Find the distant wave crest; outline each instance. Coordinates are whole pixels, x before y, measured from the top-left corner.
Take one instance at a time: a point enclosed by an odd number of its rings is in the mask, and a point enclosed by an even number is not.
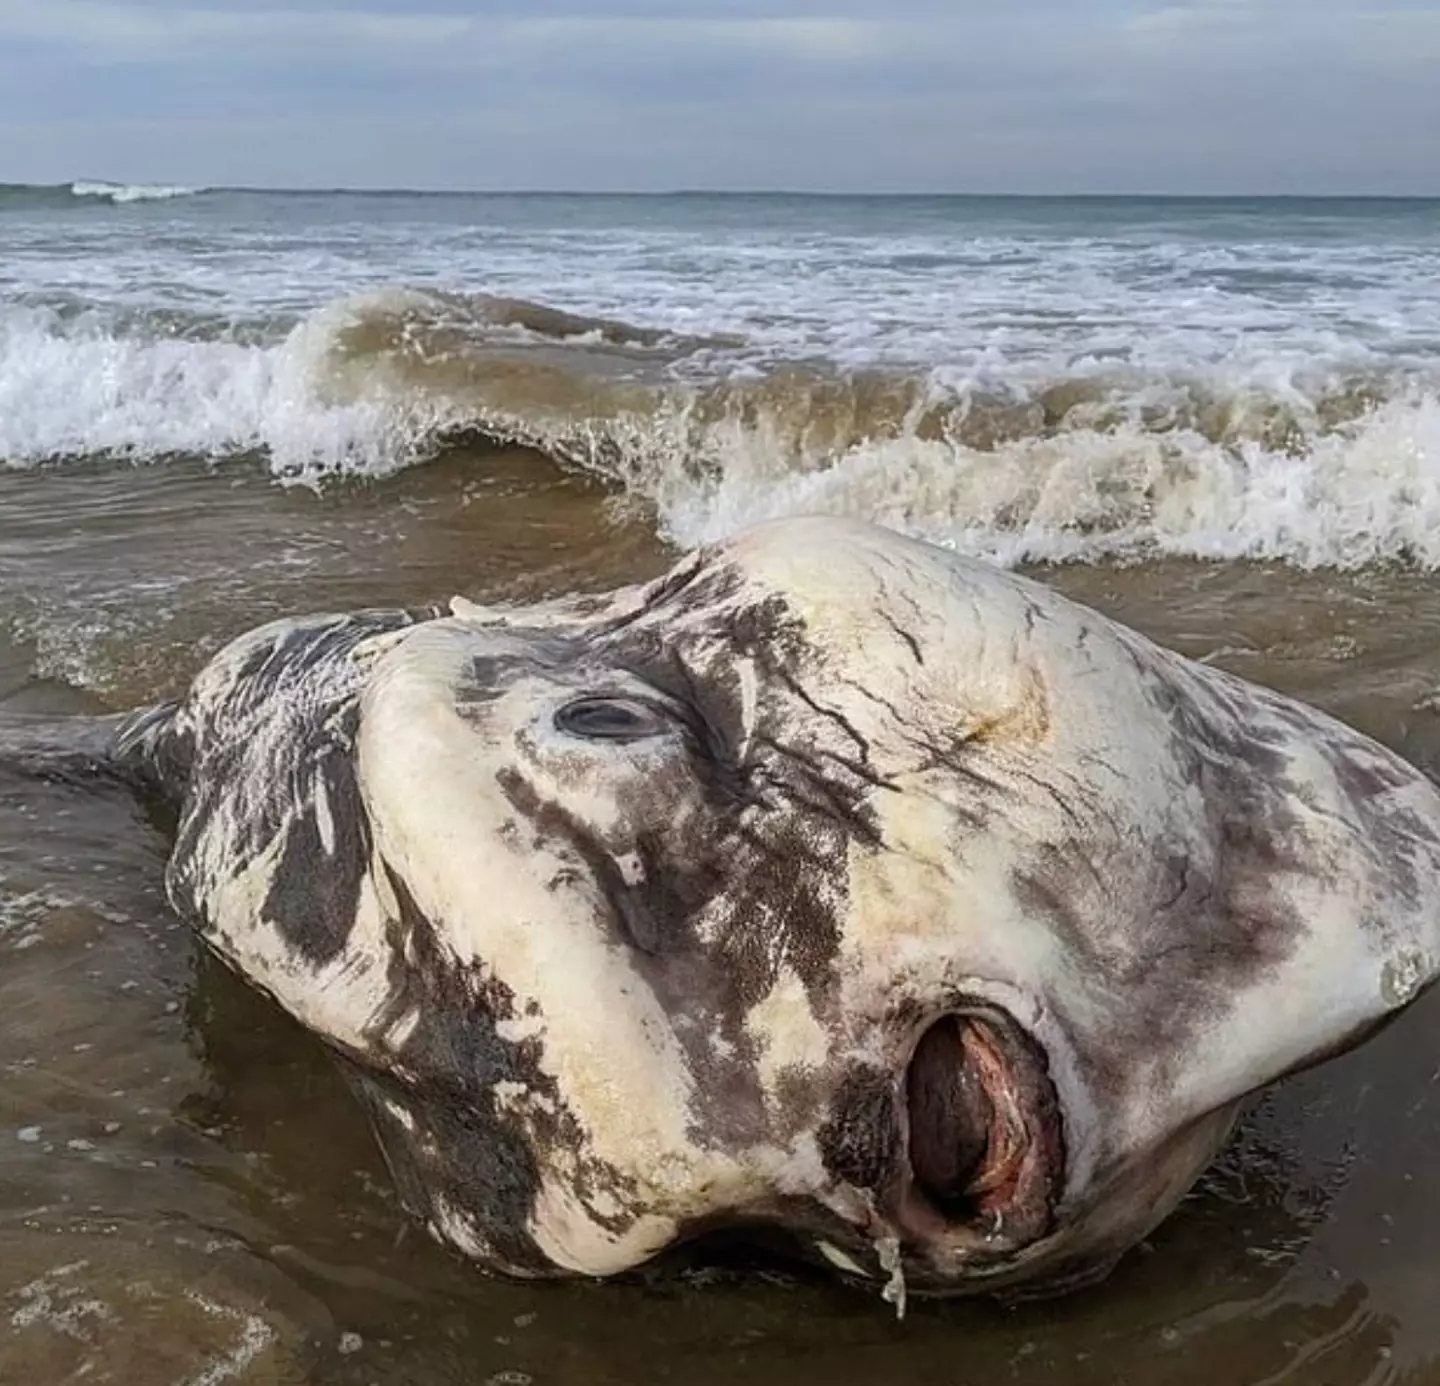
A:
[[[169,200],[197,195],[200,189],[170,185],[123,184],[99,181],[75,181],[68,186],[71,195],[78,198],[95,198],[107,200],[116,204]]]
[[[124,324],[34,308],[0,308],[0,458],[22,465],[96,455],[151,462],[169,456],[264,455],[279,479],[319,484],[328,476],[384,475],[460,444],[519,444],[606,481],[621,495],[652,509],[663,533],[684,545],[715,538],[753,521],[801,511],[863,515],[1001,562],[1125,559],[1155,555],[1274,559],[1304,566],[1353,566],[1397,560],[1440,569],[1440,371],[1316,361],[1303,368],[1108,368],[1090,361],[958,377],[939,371],[856,371],[802,360],[759,370],[737,341],[677,336],[516,300],[391,288],[336,302],[270,338],[157,322]]]
[[[105,205],[116,206],[193,197],[208,189],[166,185],[124,184],[101,181],[77,181],[65,184],[41,185],[0,183],[0,211],[60,209],[82,205]]]

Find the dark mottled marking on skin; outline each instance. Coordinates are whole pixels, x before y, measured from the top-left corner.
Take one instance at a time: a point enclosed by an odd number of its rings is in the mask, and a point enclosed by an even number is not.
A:
[[[841,832],[832,827],[814,828],[804,820],[788,824],[781,818],[761,841],[749,839],[751,850],[740,858],[741,883],[732,895],[725,939],[733,954],[742,955],[751,947],[757,954],[744,995],[747,1006],[760,1002],[774,986],[780,967],[787,966],[796,974],[818,1019],[832,1018],[835,965],[843,933],[844,893],[850,846]],[[779,945],[767,948],[758,927],[768,920]]]
[[[321,967],[341,956],[354,925],[371,849],[371,835],[355,772],[354,740],[358,727],[358,708],[352,703],[327,726],[325,744],[314,749],[305,770],[308,779],[306,808],[285,833],[281,853],[261,913],[312,966]],[[326,850],[316,797],[324,793],[334,836],[331,848]]]
[[[730,642],[739,655],[753,660],[763,675],[789,673],[794,675],[810,656],[805,624],[782,596],[772,595],[749,601],[742,607],[731,607],[726,613],[721,629],[716,632]]]
[[[540,1183],[535,1155],[521,1133],[496,1112],[494,1085],[511,1081],[559,1102],[554,1083],[540,1069],[534,1043],[513,1044],[498,1037],[496,1022],[514,1017],[513,996],[505,986],[447,955],[404,882],[387,867],[382,867],[398,905],[398,916],[386,928],[391,951],[388,1003],[369,1027],[369,1039],[381,1059],[379,1072],[364,1075],[376,1099],[388,1095],[412,1115],[422,1139],[403,1130],[378,1099],[368,1104],[379,1121],[389,1163],[422,1216],[442,1198],[475,1220],[487,1239],[511,1266],[542,1272],[550,1266],[527,1231]],[[390,1046],[387,1033],[413,1015],[418,1020],[398,1050]]]
[[[231,716],[274,703],[278,696],[303,684],[312,684],[317,673],[337,667],[362,641],[413,624],[417,617],[409,611],[359,613],[288,625],[275,632],[268,641],[258,641],[233,671],[224,706]]]
[[[543,798],[518,771],[506,767],[497,777],[498,787],[519,816],[531,824],[537,839],[554,849],[570,848],[586,870],[566,873],[555,887],[590,877],[597,882],[610,906],[619,937],[650,957],[684,949],[691,944],[694,914],[723,887],[723,873],[710,861],[671,860],[674,843],[660,843],[655,831],[637,825],[622,843],[602,843],[588,825],[557,802]],[[640,857],[644,868],[641,879],[634,886],[626,882],[614,857],[631,852]],[[651,778],[646,789],[654,789],[657,808],[669,798]],[[653,815],[657,824],[664,819],[663,810]]]
[[[1337,738],[1328,748],[1337,781],[1357,821],[1362,825],[1370,853],[1394,880],[1397,889],[1412,905],[1421,905],[1423,892],[1418,858],[1418,844],[1434,840],[1434,828],[1420,812],[1396,800],[1397,793],[1424,782],[1423,774],[1406,764],[1392,762],[1370,748],[1354,746]]]
[[[714,549],[700,549],[666,575],[642,589],[634,606],[596,627],[590,632],[592,639],[599,645],[629,633],[634,627],[642,627],[658,614],[679,615],[722,608],[731,602],[742,591],[745,581],[744,574],[730,563],[714,561]]]
[[[1314,730],[1295,710],[1260,703],[1268,714],[1282,709],[1294,726],[1286,728],[1249,715],[1222,680],[1200,686],[1182,670],[1183,686],[1162,666],[1138,661],[1142,690],[1172,730],[1172,762],[1203,797],[1210,818],[1197,837],[1167,843],[1162,830],[1149,867],[1149,912],[1139,933],[1131,922],[1137,901],[1111,898],[1103,862],[1108,851],[1124,851],[1123,845],[1092,832],[1037,846],[1012,871],[1011,889],[1024,910],[1046,920],[1088,986],[1116,999],[1106,1033],[1090,1038],[1079,1058],[1097,1092],[1117,1091],[1126,1085],[1133,1054],[1146,1051],[1148,1036],[1164,1032],[1177,1067],[1183,1063],[1189,1037],[1202,1027],[1222,1021],[1240,994],[1277,973],[1308,933],[1308,923],[1274,888],[1277,875],[1314,873],[1308,834],[1290,779],[1287,745]],[[1120,928],[1107,931],[1101,920],[1122,920]]]
[[[832,779],[831,761],[868,784],[820,810],[873,834],[873,819],[863,816],[859,802],[866,796],[870,779],[863,767],[817,738],[811,750],[798,739],[796,710],[785,711],[782,694],[787,691],[808,710],[832,722],[864,755],[864,739],[838,712],[815,705],[788,662],[804,656],[803,626],[780,598],[767,597],[737,610],[721,610],[712,630],[687,631],[678,643],[652,630],[615,642],[605,655],[667,696],[672,714],[684,726],[694,779],[717,809],[763,802],[755,791],[756,757],[741,765],[734,750],[744,736],[740,684],[733,660],[753,660],[767,705],[758,708],[759,723],[784,725],[785,735],[757,733],[756,744],[805,765],[806,778]],[[735,650],[733,657],[723,663],[702,647],[713,642]]]
[[[792,968],[818,1009],[830,1006],[849,853],[854,840],[878,847],[879,831],[868,803],[874,780],[858,764],[863,744],[845,719],[820,712],[800,692],[800,672],[762,681],[755,735],[745,738],[741,682],[733,661],[716,657],[738,638],[746,656],[773,668],[785,650],[800,654],[795,617],[769,597],[747,609],[719,611],[713,626],[698,624],[670,642],[636,622],[607,629],[603,663],[647,684],[678,731],[675,758],[667,767],[651,763],[633,792],[615,789],[618,822],[602,836],[513,771],[503,772],[499,787],[542,844],[575,857],[550,883],[554,890],[595,882],[617,936],[634,949],[635,966],[667,1011],[694,1019],[679,1037],[706,1101],[709,1135],[760,1140],[765,1134],[754,1041],[743,1025],[747,1012],[770,993],[782,968]],[[630,855],[639,862],[638,877],[627,882],[616,861]],[[580,679],[587,660],[568,671]],[[703,584],[683,588],[692,597]]]
[[[722,936],[739,982],[739,1001],[747,1010],[771,991],[780,966],[789,965],[800,978],[815,1009],[824,1011],[840,943],[839,898],[827,898],[846,878],[849,844],[856,838],[878,847],[879,828],[869,801],[875,779],[864,764],[866,743],[844,716],[818,707],[803,689],[810,652],[803,623],[783,597],[772,593],[735,605],[744,587],[742,576],[727,566],[687,585],[683,594],[691,610],[717,604],[712,627],[685,631],[681,647],[668,649],[668,666],[680,674],[686,704],[700,711],[692,763],[732,831],[717,833],[709,852],[729,866]],[[740,681],[732,661],[745,659],[755,666],[759,698],[744,764],[733,753],[744,734]],[[657,663],[653,646],[640,664],[652,678]],[[707,645],[731,652],[724,665]],[[693,672],[703,660],[705,675]]]
[[[616,935],[632,947],[635,971],[653,991],[668,1014],[690,1016],[696,1023],[677,1034],[699,1086],[705,1091],[708,1135],[751,1141],[763,1138],[763,1095],[758,1085],[753,1044],[743,1028],[744,1007],[736,1001],[737,974],[724,950],[701,948],[697,936],[698,917],[725,886],[725,874],[708,854],[690,862],[671,842],[663,853],[655,842],[631,844],[644,864],[644,877],[632,887],[622,877],[612,854],[583,822],[556,803],[542,799],[521,776],[508,770],[500,777],[500,790],[553,852],[575,854],[576,867],[566,871],[563,885],[588,879],[597,885]],[[716,1050],[714,1036],[723,1038],[729,1054]]]
[[[202,844],[208,860],[225,862],[226,880],[239,876],[283,833],[299,832],[295,861],[309,861],[319,838],[310,796],[317,775],[324,774],[338,792],[331,806],[339,847],[343,831],[346,850],[355,851],[365,840],[349,759],[354,702],[364,677],[348,660],[361,641],[414,624],[416,612],[378,611],[290,624],[256,638],[218,684],[203,683],[167,718],[158,713],[123,739],[127,755],[149,759],[159,777],[173,784],[186,763],[184,806],[166,879],[171,901],[181,913],[205,922],[209,893],[225,881],[209,879],[200,865]],[[345,918],[318,923],[326,904],[302,904],[305,891],[331,889],[331,872],[358,883],[361,863],[341,860],[284,882],[285,907],[271,925],[297,928],[297,937],[314,933],[314,958],[337,956],[344,943],[333,931],[353,923],[353,907]],[[334,899],[350,899],[348,884]]]
[[[183,704],[177,699],[131,713],[116,731],[109,753],[116,761],[161,795],[179,801],[189,785],[196,747],[195,737],[183,713]]]
[[[675,566],[671,571],[642,588],[639,601],[633,610],[629,611],[607,624],[604,634],[612,634],[642,619],[655,611],[672,605],[686,593],[688,588],[699,579],[715,584],[716,567],[712,560],[714,551],[701,548]],[[733,594],[739,576],[732,574],[729,591],[723,593],[713,586],[709,589],[720,597]],[[686,603],[693,606],[695,601],[691,596]]]
[[[752,766],[751,775],[754,781],[782,794],[792,803],[804,806],[815,819],[829,821],[871,847],[879,847],[883,840],[868,801],[868,783],[848,783],[839,771],[849,767],[831,756],[832,764],[825,764],[826,752],[811,752],[793,743],[783,744],[766,734],[756,734],[755,745],[770,753],[768,764]]]
[[[858,1065],[846,1073],[831,1104],[831,1114],[818,1133],[817,1143],[826,1171],[838,1181],[880,1194],[894,1183],[901,1161],[901,1135],[895,1095],[895,1075],[887,1070]]]
[[[495,702],[505,693],[511,674],[521,662],[518,658],[487,654],[471,656],[462,675],[457,679],[453,694],[456,706],[462,716],[475,707]]]
[[[627,640],[609,652],[618,666],[662,695],[666,704],[666,711],[682,731],[693,781],[714,811],[724,814],[755,800],[747,775],[747,767],[741,764],[736,749],[743,733],[738,680],[727,670],[718,678],[700,679],[676,648],[648,635],[644,638]]]
[[[502,651],[474,655],[468,659],[452,690],[455,705],[462,715],[469,715],[502,697],[517,678],[536,673],[551,675],[569,668],[583,659],[585,651],[582,641],[576,635],[548,630],[539,632],[521,627],[507,627],[492,635],[514,645]]]
[[[811,1128],[820,1118],[825,1099],[825,1091],[816,1078],[825,1076],[809,1066],[786,1066],[775,1078],[776,1102],[785,1117],[789,1130],[799,1131]]]

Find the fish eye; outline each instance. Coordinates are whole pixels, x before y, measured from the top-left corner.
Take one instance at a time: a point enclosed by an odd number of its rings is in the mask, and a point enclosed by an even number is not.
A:
[[[563,733],[587,740],[628,742],[664,735],[671,730],[670,724],[655,708],[641,701],[624,697],[588,696],[571,702],[554,713],[554,726]]]

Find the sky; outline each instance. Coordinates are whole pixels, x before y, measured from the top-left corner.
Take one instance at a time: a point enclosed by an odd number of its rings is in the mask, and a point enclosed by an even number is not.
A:
[[[60,183],[77,178],[208,186],[621,190],[740,189],[834,191],[1440,194],[1440,3],[1430,0],[874,0],[215,0],[0,0],[0,182]]]

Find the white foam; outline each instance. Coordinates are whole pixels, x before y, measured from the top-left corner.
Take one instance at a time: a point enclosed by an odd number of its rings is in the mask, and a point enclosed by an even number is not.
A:
[[[328,405],[322,398],[334,323],[326,320],[304,324],[285,340],[266,346],[114,333],[101,317],[66,320],[50,309],[0,307],[0,456],[11,466],[98,454],[140,462],[184,454],[220,460],[248,453],[265,453],[278,476],[314,478],[330,472],[381,473],[412,462],[444,421],[435,406],[381,397]]]
[[[999,563],[1132,558],[1157,554],[1212,559],[1274,559],[1302,566],[1356,567],[1395,559],[1440,569],[1440,398],[1427,394],[1388,403],[1353,423],[1313,438],[1304,452],[1272,452],[1253,442],[1220,445],[1190,431],[1159,434],[1128,426],[1109,432],[1079,430],[1006,444],[991,452],[908,438],[859,446],[824,468],[799,472],[777,469],[767,452],[733,436],[715,478],[697,480],[689,468],[650,465],[633,483],[656,502],[667,535],[685,546],[719,538],[760,520],[795,514],[820,513],[864,517]]]
[[[166,201],[195,195],[200,190],[187,187],[169,185],[121,184],[99,181],[75,181],[70,186],[70,192],[75,197],[104,199],[117,204],[124,204],[149,201]]]
[[[765,360],[818,355],[845,365],[981,365],[996,351],[1010,362],[1122,354],[1147,370],[1236,358],[1329,356],[1336,342],[1383,354],[1435,352],[1440,311],[1440,246],[1432,216],[1376,211],[1337,217],[1328,225],[1282,206],[1236,225],[1190,205],[1137,207],[1127,216],[1094,218],[1084,203],[1026,209],[829,202],[663,200],[375,199],[357,195],[294,198],[215,191],[195,200],[178,199],[165,218],[24,217],[8,224],[0,293],[51,291],[58,283],[97,301],[153,302],[194,295],[230,310],[251,313],[310,309],[336,297],[396,281],[483,290],[549,303],[578,313],[694,335],[743,334]],[[180,190],[98,182],[74,185],[97,197],[168,194]]]
[[[758,520],[802,511],[859,515],[1002,562],[1112,559],[1148,555],[1275,559],[1306,566],[1355,566],[1397,559],[1440,569],[1440,369],[1414,361],[1368,362],[1351,341],[1334,342],[1331,355],[1265,354],[1248,341],[1217,363],[1174,362],[1128,367],[1095,411],[1073,410],[1050,433],[979,449],[912,430],[842,446],[835,454],[798,454],[793,437],[745,414],[700,428],[683,405],[650,417],[536,419],[524,437],[583,465],[588,462],[655,506],[665,535],[685,545],[719,537]],[[217,460],[258,453],[281,479],[316,482],[328,474],[379,475],[424,459],[448,428],[492,425],[460,372],[452,392],[443,372],[422,390],[374,360],[340,348],[346,332],[369,315],[423,309],[427,298],[410,291],[381,290],[335,302],[269,341],[180,337],[139,330],[129,318],[0,304],[0,456],[11,465],[103,454],[141,462],[182,454]],[[996,348],[982,362],[933,370],[930,395],[954,405],[996,391],[1023,404],[1049,386],[1095,382],[1096,359],[1011,360]],[[1263,445],[1264,429],[1221,430],[1220,442],[1187,428],[1196,389],[1238,415],[1281,409],[1294,428],[1281,449]],[[1327,422],[1321,403],[1358,368],[1383,402],[1348,423]],[[1155,423],[1173,396],[1180,424]],[[753,372],[754,356],[741,352],[727,368]]]

